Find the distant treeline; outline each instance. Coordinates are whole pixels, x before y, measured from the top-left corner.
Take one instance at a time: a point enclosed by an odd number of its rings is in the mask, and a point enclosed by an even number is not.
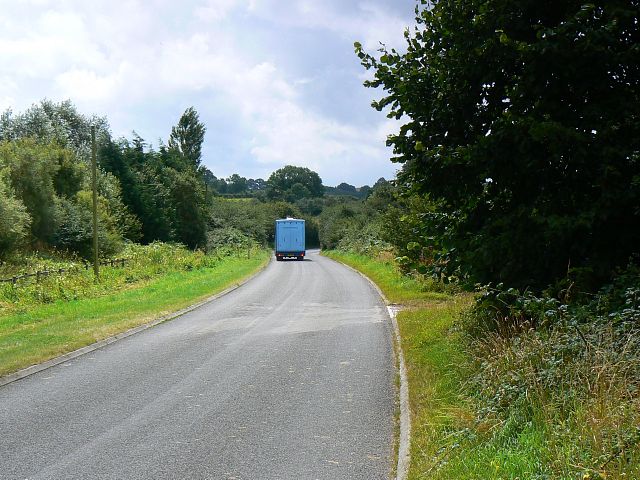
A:
[[[274,219],[288,215],[308,218],[308,239],[311,245],[319,243],[317,218],[329,200],[324,197],[366,198],[373,191],[370,186],[357,187],[344,183],[334,187],[325,187],[317,173],[306,168],[289,165],[274,172],[266,179],[248,179],[236,174],[225,179],[217,177],[202,164],[202,146],[206,129],[194,108],[188,108],[171,130],[167,142],[154,147],[134,132],[131,139],[112,137],[107,118],[82,115],[70,101],[59,103],[44,100],[21,114],[6,110],[0,117],[0,259],[24,251],[57,251],[88,258],[91,254],[92,230],[92,200],[89,162],[91,153],[91,125],[96,127],[98,170],[99,217],[99,242],[102,256],[111,256],[117,253],[127,241],[146,244],[156,241],[181,243],[191,248],[214,248],[226,242],[267,244],[272,240]]]
[[[225,179],[216,177],[212,172],[205,168],[204,177],[208,188],[214,193],[225,197],[232,198],[267,197],[269,183],[261,178],[254,179],[242,177],[238,174],[234,174]],[[334,196],[348,196],[360,199],[366,199],[373,189],[368,185],[357,187],[344,182],[334,187],[324,185],[324,194]],[[383,177],[377,181],[386,181]]]

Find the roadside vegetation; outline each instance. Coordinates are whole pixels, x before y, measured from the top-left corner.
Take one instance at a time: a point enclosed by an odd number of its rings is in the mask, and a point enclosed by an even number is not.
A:
[[[398,317],[409,374],[413,435],[410,479],[640,479],[640,209],[640,128],[638,59],[633,53],[640,38],[637,2],[485,2],[418,2],[415,28],[406,32],[406,52],[383,48],[373,55],[356,42],[355,50],[371,77],[364,85],[385,90],[373,107],[402,122],[399,132],[388,139],[400,168],[397,180],[361,198],[322,211],[319,232],[326,254],[357,267],[377,282],[391,300],[405,305]]]

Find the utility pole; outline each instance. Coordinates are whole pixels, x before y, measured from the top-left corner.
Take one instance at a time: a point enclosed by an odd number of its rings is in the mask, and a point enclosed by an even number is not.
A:
[[[92,179],[93,201],[93,242],[94,264],[94,271],[95,279],[99,281],[99,268],[98,245],[98,233],[97,210],[97,163],[95,130],[95,126],[91,125],[92,154]]]

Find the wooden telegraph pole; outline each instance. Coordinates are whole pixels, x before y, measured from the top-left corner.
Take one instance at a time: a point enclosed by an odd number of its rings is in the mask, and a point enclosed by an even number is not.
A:
[[[94,272],[96,280],[99,280],[99,268],[98,245],[98,233],[97,210],[97,166],[96,149],[95,126],[91,125],[92,154],[92,179],[93,201],[93,242],[94,264]]]

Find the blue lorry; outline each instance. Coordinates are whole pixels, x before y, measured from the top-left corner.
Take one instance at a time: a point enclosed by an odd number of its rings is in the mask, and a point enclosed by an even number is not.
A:
[[[305,243],[305,220],[290,218],[276,220],[275,225],[275,252],[276,260],[280,261],[286,258],[294,258],[298,260],[304,260],[306,252]]]

